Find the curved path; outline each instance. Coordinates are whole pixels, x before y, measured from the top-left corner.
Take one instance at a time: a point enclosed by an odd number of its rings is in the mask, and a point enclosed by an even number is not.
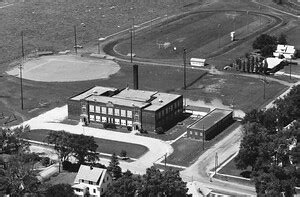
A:
[[[233,10],[229,9],[227,10],[202,11],[193,11],[179,15],[173,17],[169,19],[169,23],[170,22],[177,20],[190,14],[200,13],[207,12],[214,12],[218,13],[223,12],[243,12],[243,13],[247,12],[253,15],[258,15],[274,19],[272,23],[252,33],[248,34],[243,38],[237,41],[225,46],[222,48],[210,54],[207,58],[212,58],[221,55],[230,51],[244,42],[246,42],[254,38],[259,34],[260,34],[272,31],[284,25],[283,19],[278,16],[275,16],[270,14],[253,11],[239,10]],[[119,61],[130,62],[130,58],[123,54],[123,55],[115,51],[114,47],[119,43],[130,38],[127,33],[125,35],[117,37],[118,38],[111,39],[101,44],[102,51],[108,55],[115,57]],[[134,57],[134,63],[152,64],[167,65],[171,64],[174,65],[182,65],[181,60],[179,64],[177,59],[174,63],[174,59],[151,59]],[[135,32],[139,32],[143,33],[143,32],[138,30]],[[145,29],[145,27],[142,28]]]
[[[46,129],[59,131],[60,130],[76,134],[82,134],[95,137],[96,138],[107,139],[117,141],[125,142],[134,144],[138,144],[148,147],[149,151],[135,161],[130,163],[121,161],[120,165],[123,170],[129,170],[137,174],[145,174],[147,168],[151,167],[155,161],[162,157],[166,154],[170,155],[173,151],[172,146],[166,142],[157,139],[146,137],[125,133],[115,132],[107,130],[87,127],[83,127],[80,125],[71,125],[59,123],[63,120],[67,118],[67,106],[62,107],[56,108],[29,120],[21,124],[24,125],[29,125],[31,129]],[[108,162],[104,159],[105,164]],[[102,162],[102,159],[99,161]]]

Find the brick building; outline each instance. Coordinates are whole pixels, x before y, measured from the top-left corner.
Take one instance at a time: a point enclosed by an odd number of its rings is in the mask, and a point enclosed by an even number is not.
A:
[[[187,127],[187,137],[200,140],[210,140],[220,133],[226,128],[234,122],[233,117],[233,110],[215,109],[214,110],[208,113],[208,114],[201,118],[197,120],[193,123]]]
[[[131,127],[135,130],[143,129],[151,132],[160,127],[164,129],[175,124],[182,115],[183,109],[183,99],[182,95],[171,94],[154,91],[135,90],[127,88],[121,90],[114,88],[96,86],[90,89],[72,97],[68,101],[68,115],[69,119],[80,120],[88,124],[92,123],[96,124],[111,123],[117,126]]]

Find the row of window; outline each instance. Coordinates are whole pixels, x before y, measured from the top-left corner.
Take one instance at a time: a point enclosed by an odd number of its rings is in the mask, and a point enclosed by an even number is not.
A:
[[[192,131],[188,131],[190,135],[193,135],[198,136],[198,133],[201,138],[203,134],[201,133],[203,132]]]
[[[132,126],[132,121],[130,120],[121,119],[117,118],[112,118],[103,116],[95,115],[90,115],[89,118],[90,122],[91,121],[102,123],[113,123],[117,125],[128,126]]]
[[[132,118],[132,111],[130,110],[126,110],[115,108],[101,106],[89,105],[89,112],[91,112],[105,114],[117,116]]]
[[[181,105],[180,104],[181,101],[179,100],[177,101],[171,105],[162,110],[158,112],[158,118],[161,119],[159,118],[163,117],[168,114],[174,111],[175,111],[176,114],[176,111],[180,111],[181,110],[177,108],[180,108]]]

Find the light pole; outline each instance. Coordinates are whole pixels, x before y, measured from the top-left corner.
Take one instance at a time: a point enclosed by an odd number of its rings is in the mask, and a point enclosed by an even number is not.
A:
[[[218,46],[220,49],[220,30],[221,24],[218,24]]]
[[[76,45],[74,45],[76,56],[77,54],[77,35],[75,34],[77,34],[76,30],[76,26],[74,24],[74,44]]]
[[[184,90],[186,90],[186,52],[187,54],[185,47],[183,50],[183,59],[184,73]]]
[[[215,176],[217,174],[218,160],[218,155],[216,151],[215,158]]]
[[[24,35],[22,30],[21,33],[21,40],[22,56],[22,61],[19,67],[20,71],[20,85],[21,101],[21,107],[22,111],[24,109],[23,96],[23,86],[22,73],[23,65],[25,57],[24,48]]]
[[[246,15],[247,25],[247,34],[249,30],[249,18],[248,20],[249,16],[249,11],[247,11],[247,17]]]
[[[107,37],[102,37],[98,39],[98,54],[100,54],[100,50],[101,46],[100,48],[100,43],[102,43],[106,38]]]

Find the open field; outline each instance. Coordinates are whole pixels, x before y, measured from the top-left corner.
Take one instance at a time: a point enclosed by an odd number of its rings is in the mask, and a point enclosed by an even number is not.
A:
[[[94,138],[95,141],[98,146],[97,151],[103,153],[111,154],[116,153],[118,156],[122,150],[126,150],[127,152],[127,156],[133,158],[138,158],[147,152],[149,150],[144,146],[139,145],[135,144],[132,144],[121,142],[96,138]],[[45,139],[49,132],[49,130],[32,130],[24,136],[24,138],[33,140],[38,141],[45,142]]]
[[[23,78],[36,81],[53,82],[60,82],[81,81],[108,78],[109,76],[118,72],[120,68],[118,64],[112,61],[106,60],[102,60],[83,58],[76,56],[68,56],[64,55],[62,56],[46,56],[35,59],[31,59],[25,62],[23,66],[22,74]],[[19,76],[19,70],[18,65],[8,72],[9,75]]]
[[[258,16],[250,14],[246,12],[226,11],[222,12],[216,11],[203,11],[181,16],[170,21],[169,23],[162,26],[156,27],[146,33],[134,36],[133,45],[133,51],[136,55],[136,57],[150,59],[181,59],[183,48],[187,49],[189,57],[204,58],[210,57],[211,53],[231,43],[230,38],[230,32],[235,31],[236,33],[236,39],[241,39],[246,35],[254,32],[266,25],[266,23],[270,23],[270,19],[268,19],[264,16]],[[125,55],[130,53],[130,38],[117,44],[114,48],[115,52]]]
[[[134,16],[134,23],[138,24],[157,17],[161,17],[166,14],[177,13],[181,10],[187,10],[183,6],[190,3],[196,2],[196,0],[184,0],[180,1],[170,0],[157,0],[153,1],[145,0],[138,1],[128,0],[103,0],[99,1],[89,0],[84,1],[78,0],[67,1],[61,0],[54,1],[50,0],[41,1],[39,0],[25,0],[24,2],[17,0],[8,0],[14,5],[0,9],[0,64],[8,62],[21,57],[21,31],[24,31],[24,37],[25,55],[37,49],[42,50],[52,50],[57,51],[69,49],[73,51],[74,41],[74,34],[73,25],[77,26],[77,43],[84,46],[89,45],[96,45],[98,37],[104,37],[108,35],[128,28],[132,22],[131,18]]]

